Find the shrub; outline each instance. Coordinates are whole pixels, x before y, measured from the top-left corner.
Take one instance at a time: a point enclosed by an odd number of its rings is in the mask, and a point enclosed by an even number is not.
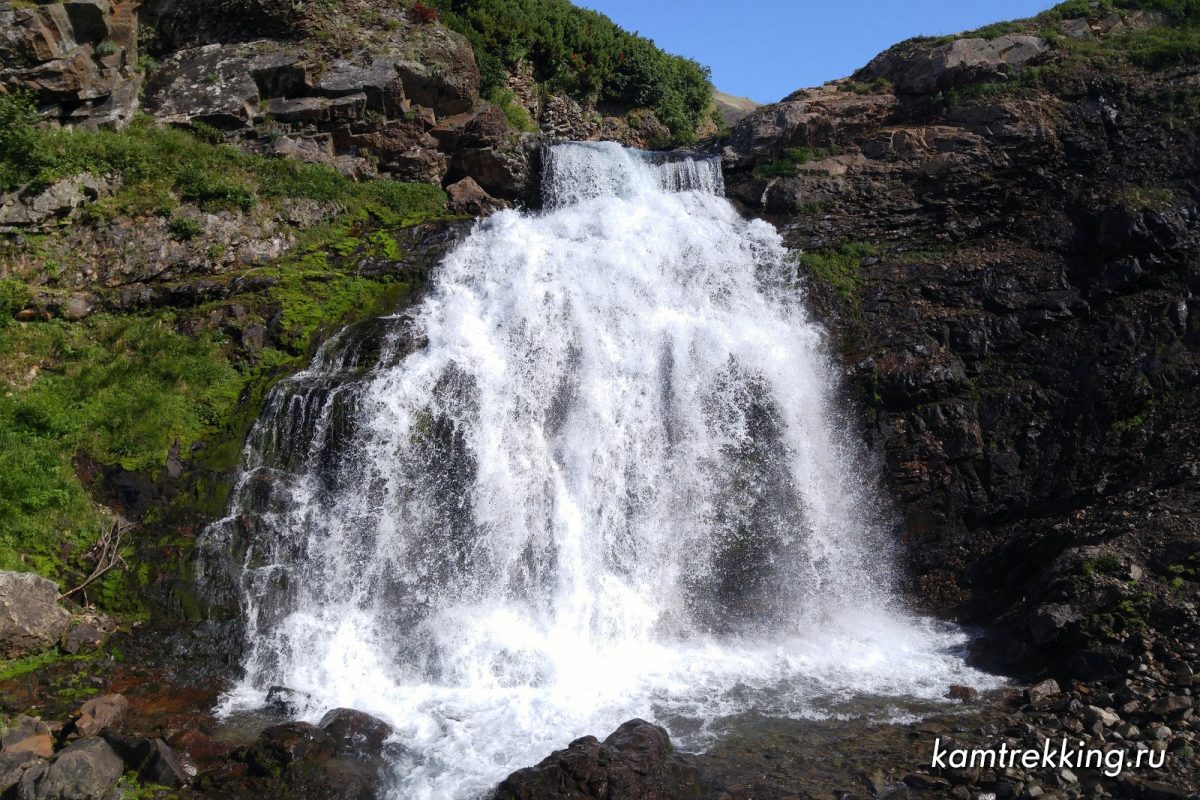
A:
[[[527,109],[518,102],[514,93],[509,88],[495,88],[488,95],[488,99],[495,104],[502,110],[510,125],[518,131],[529,132],[535,132],[537,127]]]
[[[440,17],[438,11],[431,7],[426,5],[419,1],[412,4],[411,11],[414,19],[421,24],[430,24],[438,21]]]
[[[483,79],[484,94],[506,87],[508,71],[525,59],[533,65],[536,79],[552,90],[583,100],[606,100],[628,107],[650,108],[670,130],[676,144],[691,141],[708,108],[712,93],[708,70],[692,60],[663,53],[651,40],[622,30],[604,15],[577,7],[564,0],[436,0],[444,23],[468,38],[474,48]]]
[[[39,136],[37,129],[38,117],[37,111],[30,96],[24,93],[0,95],[0,163],[0,191],[5,191],[19,187],[32,178],[32,169],[37,161],[36,152]]]
[[[174,217],[168,225],[168,230],[175,236],[181,240],[191,240],[203,232],[204,228],[202,224],[196,219],[189,217]]]

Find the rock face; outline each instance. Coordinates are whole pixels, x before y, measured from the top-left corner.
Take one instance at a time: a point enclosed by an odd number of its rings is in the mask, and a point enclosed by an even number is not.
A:
[[[0,6],[0,84],[33,92],[52,114],[66,122],[94,127],[121,127],[128,123],[136,109],[139,84],[137,40],[136,3],[122,0],[73,0],[61,3],[44,3],[30,7]]]
[[[890,81],[899,94],[926,94],[992,78],[1003,78],[1016,68],[1046,61],[1052,52],[1050,42],[1042,37],[1029,35],[1008,35],[992,39],[976,38],[962,38],[934,47],[917,45],[909,48],[899,47],[886,51],[853,76],[860,80],[884,79]]]
[[[0,572],[0,658],[12,659],[42,652],[55,644],[66,631],[70,621],[70,614],[58,604],[58,586],[51,581],[31,573]]]
[[[699,795],[702,787],[695,757],[673,753],[668,736],[661,727],[636,719],[625,723],[601,743],[593,735],[571,742],[566,750],[556,751],[537,765],[513,773],[498,787],[494,800],[572,800],[622,798],[633,800],[672,800]]]
[[[981,654],[1004,669],[1091,678],[1120,673],[1131,663],[1135,631],[1148,625],[1174,653],[1200,630],[1193,601],[1200,537],[1195,480],[1200,471],[1200,305],[1200,247],[1195,114],[1185,123],[1152,97],[1200,98],[1191,73],[1099,66],[1084,60],[1064,60],[1047,73],[1031,66],[1067,57],[1021,35],[902,46],[877,58],[856,80],[798,92],[784,102],[759,109],[737,124],[725,153],[727,190],[750,210],[776,222],[790,248],[809,252],[798,261],[813,304],[834,330],[862,423],[900,513],[897,535],[906,545],[917,595],[932,608],[990,626]],[[1074,20],[1104,47],[1111,31],[1149,22],[1132,18]],[[844,270],[837,285],[811,271],[818,262]]]

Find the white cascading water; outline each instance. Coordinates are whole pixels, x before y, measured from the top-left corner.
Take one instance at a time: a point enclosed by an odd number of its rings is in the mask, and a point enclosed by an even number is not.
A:
[[[606,734],[635,715],[659,721],[686,747],[704,747],[726,717],[744,712],[814,718],[838,714],[896,715],[911,700],[937,701],[950,683],[993,685],[958,656],[962,633],[907,614],[891,598],[889,549],[877,505],[833,400],[835,382],[819,329],[804,311],[793,264],[769,223],[744,220],[723,197],[719,161],[658,159],[611,144],[564,144],[546,150],[543,212],[502,211],[483,222],[445,260],[413,318],[382,319],[372,335],[351,328],[327,344],[309,369],[275,388],[251,437],[229,517],[209,530],[210,552],[237,553],[235,574],[247,625],[246,677],[226,699],[225,711],[258,707],[269,685],[284,685],[312,696],[301,716],[312,721],[334,706],[363,709],[391,722],[402,745],[390,784],[395,798],[471,798],[581,734]]]

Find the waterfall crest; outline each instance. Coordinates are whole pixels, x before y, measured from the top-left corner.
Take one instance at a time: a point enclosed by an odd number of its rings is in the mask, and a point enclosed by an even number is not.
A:
[[[545,164],[546,211],[503,211],[485,221],[441,264],[429,294],[410,318],[390,317],[332,338],[305,371],[274,389],[248,443],[229,515],[206,534],[211,560],[226,559],[241,599],[247,627],[245,678],[226,700],[225,711],[255,707],[272,684],[310,693],[306,719],[343,705],[376,713],[395,725],[406,755],[395,765],[395,797],[469,797],[580,734],[604,732],[633,716],[657,719],[687,746],[703,746],[724,717],[745,711],[806,717],[850,712],[846,696],[885,698],[874,705],[892,714],[899,698],[939,698],[948,683],[986,684],[952,652],[962,635],[905,614],[892,600],[891,557],[878,506],[832,398],[835,382],[818,327],[807,316],[787,253],[769,223],[743,220],[723,197],[719,162],[700,159],[663,160],[608,144],[565,144],[547,150]]]

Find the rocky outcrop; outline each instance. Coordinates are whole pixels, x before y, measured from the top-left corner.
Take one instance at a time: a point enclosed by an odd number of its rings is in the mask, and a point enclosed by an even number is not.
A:
[[[501,783],[494,796],[495,800],[573,800],[623,798],[642,800],[671,800],[699,795],[702,787],[696,760],[691,756],[674,753],[668,736],[662,728],[638,718],[625,723],[600,743],[593,735],[573,741],[565,750],[556,751],[536,766],[517,771]]]
[[[15,6],[7,2],[0,5],[0,85],[32,92],[47,112],[65,122],[93,127],[122,127],[130,121],[136,108],[139,85],[136,3],[121,0],[72,0],[59,3],[43,3],[33,6]]]
[[[58,588],[55,583],[32,573],[0,572],[0,658],[13,659],[39,653],[55,645],[66,631],[70,622],[70,614],[58,604]]]
[[[1017,68],[1045,62],[1053,55],[1050,41],[1039,36],[1027,35],[1007,35],[991,39],[981,38],[958,38],[935,47],[919,44],[908,47],[902,46],[885,51],[853,76],[857,80],[871,81],[880,79],[890,82],[898,94],[926,94],[984,80],[1004,79]]]

